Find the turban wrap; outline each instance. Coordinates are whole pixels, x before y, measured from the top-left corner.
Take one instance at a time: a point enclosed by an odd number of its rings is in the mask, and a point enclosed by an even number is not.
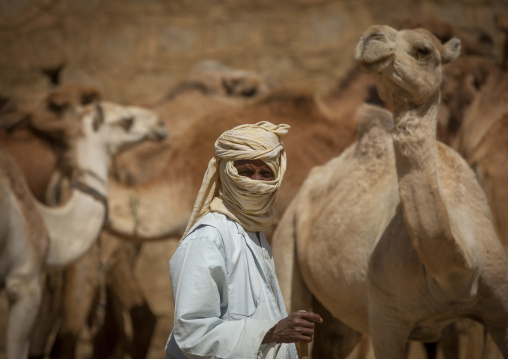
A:
[[[237,222],[249,231],[260,231],[272,224],[274,220],[274,215],[272,206],[286,170],[286,156],[282,142],[289,128],[286,124],[275,125],[267,121],[263,121],[258,123],[241,125],[225,132],[215,141],[215,156],[210,160],[189,221],[183,236],[184,238],[192,227],[205,215],[209,212],[216,212],[224,214]],[[241,160],[257,160],[261,160],[272,170],[275,179],[271,181],[255,180],[239,175],[234,165],[234,161]]]

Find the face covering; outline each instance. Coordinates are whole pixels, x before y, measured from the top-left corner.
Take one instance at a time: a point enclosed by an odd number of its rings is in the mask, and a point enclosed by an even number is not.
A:
[[[286,170],[286,156],[282,142],[289,129],[289,125],[283,124],[275,125],[267,121],[263,121],[255,124],[240,125],[223,133],[215,143],[215,156],[210,160],[189,221],[184,234],[182,238],[186,236],[195,224],[205,215],[210,212],[222,213],[237,222],[248,231],[260,231],[272,224],[274,220],[274,215],[272,206]],[[240,176],[234,166],[234,162],[238,160],[257,160],[262,160],[273,172],[275,179],[271,181],[253,180],[247,177]]]

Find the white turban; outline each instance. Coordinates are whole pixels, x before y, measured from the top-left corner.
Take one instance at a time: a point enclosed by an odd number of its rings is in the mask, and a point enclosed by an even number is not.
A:
[[[260,231],[274,222],[274,215],[272,206],[286,170],[286,156],[282,142],[290,126],[285,124],[275,125],[266,121],[254,124],[241,125],[223,133],[215,143],[215,156],[210,161],[200,189],[189,221],[184,234],[182,238],[186,236],[190,229],[205,215],[209,212],[215,212],[222,213],[237,222],[249,231]],[[275,179],[271,181],[255,180],[239,175],[233,161],[242,160],[257,160],[262,160],[273,172]]]

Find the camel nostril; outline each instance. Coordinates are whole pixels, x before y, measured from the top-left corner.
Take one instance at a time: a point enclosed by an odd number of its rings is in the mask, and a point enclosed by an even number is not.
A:
[[[372,40],[381,41],[386,41],[386,38],[384,34],[379,32],[375,32],[373,33],[368,35],[366,39],[364,40],[367,42]]]

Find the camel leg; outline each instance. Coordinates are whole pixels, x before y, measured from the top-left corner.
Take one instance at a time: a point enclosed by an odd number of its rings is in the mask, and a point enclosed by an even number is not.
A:
[[[312,355],[312,359],[331,359],[329,358],[341,359],[346,358],[360,342],[362,338],[362,334],[354,330],[347,326],[339,320],[333,317],[329,311],[313,296],[313,311],[319,314],[323,319],[323,323],[316,325],[313,342]]]
[[[437,357],[437,348],[439,347],[442,349],[443,355],[445,359],[459,359],[460,355],[459,334],[456,323],[452,323],[443,329],[441,337],[438,342],[434,343],[426,343],[426,346],[432,344],[436,347],[434,349],[435,355],[434,357],[428,356],[429,359]]]
[[[406,357],[407,341],[411,327],[404,322],[390,314],[390,309],[373,299],[369,304],[369,330],[371,334],[371,338],[375,356],[376,359],[403,359]]]
[[[114,266],[111,271],[110,279],[112,288],[115,294],[124,310],[129,312],[132,325],[134,329],[132,336],[131,351],[131,355],[133,359],[144,359],[148,352],[156,323],[156,317],[150,309],[138,284],[133,271],[133,266],[130,259],[132,257],[131,253],[132,248],[127,244],[121,243],[118,251],[116,254],[116,261]]]
[[[437,357],[437,349],[438,343],[436,342],[425,342],[423,344],[427,357],[427,359],[436,359]]]
[[[65,277],[63,307],[63,316],[61,326],[51,351],[51,358],[57,359],[60,358],[70,359],[76,356],[76,347],[79,336],[86,324],[87,318],[91,308],[93,300],[96,294],[98,285],[97,282],[97,246],[95,245],[90,251],[65,271]]]
[[[491,337],[496,345],[503,356],[503,358],[508,358],[508,328],[501,328],[487,327],[487,330],[491,336]]]
[[[105,310],[105,314],[104,323],[97,334],[93,339],[93,359],[123,358],[124,354],[129,352],[127,340],[124,330],[125,325],[122,310],[122,306],[119,301],[119,299],[109,286],[107,289],[107,296],[108,298]]]
[[[61,318],[61,313],[63,297],[63,289],[64,285],[63,278],[63,272],[60,270],[54,270],[45,272],[45,279],[42,286],[42,298],[39,313],[36,319],[35,326],[31,338],[29,357],[31,359],[44,359],[47,355],[46,351],[51,338],[58,326],[58,323]]]
[[[372,335],[371,337],[376,359],[404,359],[406,356],[406,346],[407,330],[404,328],[398,328],[393,325],[389,327],[384,323],[371,323],[370,326]]]
[[[6,286],[7,295],[9,300],[9,311],[7,331],[7,359],[22,359],[28,357],[29,346],[30,338],[33,327],[39,308],[41,300],[41,289],[38,276],[24,281],[14,279],[8,280]]]

